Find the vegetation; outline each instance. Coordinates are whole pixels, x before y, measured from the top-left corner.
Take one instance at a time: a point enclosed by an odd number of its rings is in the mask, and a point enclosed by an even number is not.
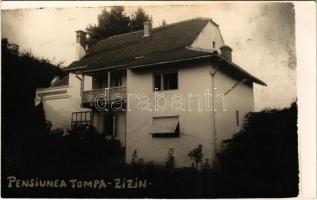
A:
[[[124,12],[124,7],[120,6],[112,8],[109,13],[107,10],[103,10],[101,14],[98,15],[98,25],[89,25],[86,30],[90,37],[89,42],[89,47],[101,40],[116,35],[135,31],[142,30],[144,22],[148,21],[152,24],[152,17],[145,13],[142,8],[138,8],[132,16],[127,16]]]
[[[230,140],[225,141],[226,147],[219,153],[216,165],[217,182],[220,186],[218,192],[228,197],[283,197],[296,196],[298,193],[298,172],[297,127],[297,105],[295,101],[290,108],[279,110],[273,109],[255,113],[251,113],[246,117],[244,128]]]
[[[71,192],[61,189],[52,189],[48,190],[34,189],[26,194],[31,197],[44,197],[48,195],[52,197],[126,197],[135,198],[139,197],[164,198],[187,198],[252,197],[290,197],[298,195],[298,173],[296,121],[297,117],[297,107],[295,102],[291,107],[281,110],[267,110],[256,113],[250,113],[245,120],[245,127],[231,139],[224,142],[226,146],[219,154],[212,167],[207,159],[203,160],[202,144],[188,153],[188,157],[193,161],[193,167],[175,168],[175,149],[168,149],[165,165],[159,165],[152,162],[144,163],[143,159],[139,158],[136,149],[132,155],[131,164],[124,164],[124,149],[117,140],[107,140],[92,127],[77,127],[69,131],[68,135],[52,131],[44,135],[33,143],[38,146],[24,153],[31,166],[23,168],[23,172],[15,171],[11,168],[10,175],[17,174],[24,176],[65,179],[78,178],[85,180],[100,179],[111,180],[115,178],[133,178],[146,179],[152,183],[150,187],[136,190],[93,190],[85,189]],[[17,195],[26,196],[21,190],[7,190]]]
[[[173,148],[168,151],[165,165],[158,165],[152,162],[147,163],[134,152],[132,158],[132,164],[124,164],[124,149],[117,140],[109,140],[99,133],[92,127],[77,126],[65,133],[61,129],[51,130],[51,123],[46,122],[42,103],[34,107],[35,88],[48,86],[52,78],[56,75],[61,75],[60,69],[44,60],[38,59],[28,54],[20,54],[17,47],[3,40],[2,53],[3,83],[2,156],[2,195],[8,197],[123,197],[178,198],[261,197],[292,197],[298,195],[298,162],[297,139],[297,106],[294,102],[291,107],[280,110],[272,109],[246,115],[244,128],[230,140],[225,141],[225,147],[218,155],[213,165],[210,167],[208,160],[203,161],[204,156],[201,145],[189,152],[188,157],[193,161],[193,167],[183,168],[175,168],[175,152]],[[124,178],[135,177],[146,179],[152,183],[149,187],[141,189],[103,190],[84,189],[74,190],[57,188],[7,189],[7,176],[15,176],[21,178],[60,179],[70,179],[75,178],[84,180]]]
[[[2,39],[2,122],[2,153],[3,157],[2,164],[2,175],[13,166],[22,166],[25,161],[25,154],[26,150],[34,149],[34,146],[29,146],[34,137],[38,137],[43,132],[45,119],[43,121],[44,112],[40,106],[36,107],[34,102],[36,89],[40,87],[48,87],[54,76],[63,76],[63,75],[59,67],[61,64],[56,65],[45,59],[35,57],[29,52],[22,52],[19,50],[19,46],[11,43],[6,39]]]

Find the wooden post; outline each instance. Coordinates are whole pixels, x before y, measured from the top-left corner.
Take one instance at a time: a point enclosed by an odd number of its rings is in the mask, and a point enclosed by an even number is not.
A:
[[[108,90],[106,94],[107,98],[108,103],[110,100],[110,89],[111,79],[110,81],[111,77],[111,72],[109,71],[107,72],[108,78],[107,82],[108,86]]]

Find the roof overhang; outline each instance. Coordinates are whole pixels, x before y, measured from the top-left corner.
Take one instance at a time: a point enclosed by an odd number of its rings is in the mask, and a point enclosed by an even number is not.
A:
[[[267,86],[267,84],[263,81],[254,76],[248,72],[232,62],[228,60],[222,56],[218,54],[215,54],[211,57],[214,57],[220,60],[220,61],[225,63],[230,66],[234,70],[238,73],[239,73],[247,78],[252,81],[263,86]]]
[[[157,62],[149,63],[138,65],[132,65],[126,64],[113,66],[109,66],[101,68],[95,69],[91,69],[90,70],[88,66],[82,66],[74,68],[67,68],[63,71],[67,72],[86,73],[90,73],[97,72],[112,69],[134,69],[148,67],[159,65],[163,65],[168,64],[181,62],[198,60],[200,59],[204,59],[211,58],[209,59],[215,58],[219,61],[223,62],[230,66],[235,72],[239,73],[247,78],[253,82],[265,86],[267,86],[267,84],[261,80],[251,74],[232,62],[224,58],[224,57],[217,53],[209,53],[205,55],[204,55],[186,58],[181,59],[169,60]]]

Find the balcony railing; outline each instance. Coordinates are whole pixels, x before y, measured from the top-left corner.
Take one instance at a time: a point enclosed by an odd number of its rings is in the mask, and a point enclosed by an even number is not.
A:
[[[114,100],[119,98],[123,100],[125,100],[127,95],[126,94],[126,87],[124,86],[118,86],[120,87],[116,87],[97,89],[88,91],[84,91],[82,97],[82,104],[87,104],[87,103],[91,104],[95,102],[97,96],[100,97],[101,100],[104,100],[108,102],[114,101]]]

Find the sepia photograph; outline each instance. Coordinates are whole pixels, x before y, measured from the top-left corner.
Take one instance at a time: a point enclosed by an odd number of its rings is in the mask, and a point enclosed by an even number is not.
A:
[[[159,4],[137,3],[108,4],[97,6],[49,7],[2,9],[1,16],[2,76],[2,140],[1,197],[10,198],[285,198],[298,196],[300,177],[298,126],[297,56],[295,18],[296,10],[293,2],[217,2],[173,4],[165,1]]]

